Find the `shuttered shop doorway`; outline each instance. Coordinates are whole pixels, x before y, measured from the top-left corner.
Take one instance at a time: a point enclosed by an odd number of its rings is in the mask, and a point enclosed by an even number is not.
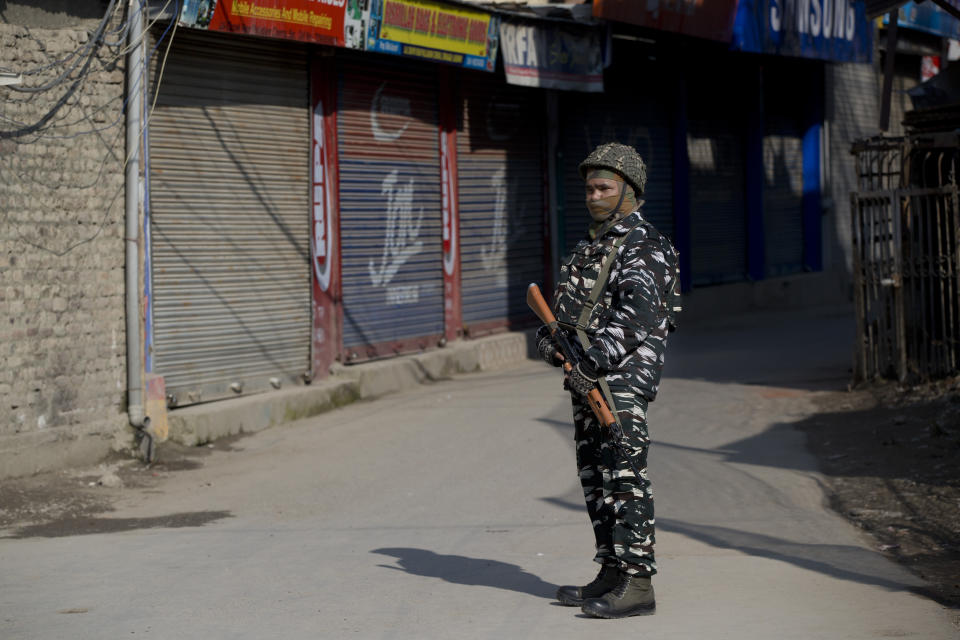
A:
[[[783,63],[763,71],[763,101],[764,123],[762,148],[764,177],[763,182],[764,272],[765,277],[781,276],[803,271],[804,243],[803,220],[803,120],[810,101],[805,88],[810,84],[804,81],[810,72],[806,65]]]
[[[543,112],[541,93],[498,83],[484,75],[470,73],[463,76],[461,120],[457,140],[463,322],[467,335],[475,335],[533,317],[525,302],[526,287],[532,282],[542,283],[545,263],[543,143],[542,128],[537,125]]]
[[[642,213],[665,236],[672,237],[674,232],[673,203],[673,159],[669,105],[658,93],[651,91],[627,95],[614,93],[590,94],[566,92],[561,95],[561,139],[563,174],[562,218],[565,252],[569,252],[585,235],[591,219],[585,205],[584,183],[578,172],[578,165],[596,146],[608,142],[619,142],[634,147],[644,160],[647,170],[647,180]],[[645,86],[670,86],[651,79]]]
[[[803,159],[801,130],[796,118],[783,114],[771,113],[768,107],[764,128],[763,147],[764,169],[763,213],[764,224],[765,277],[780,276],[803,271],[803,216],[802,207],[803,185]]]
[[[309,254],[309,118],[306,57],[299,47],[266,44],[261,41],[180,32],[169,53],[149,130],[150,199],[155,372],[163,374],[173,404],[183,405],[295,382],[309,367],[310,305]]]
[[[705,285],[745,280],[747,269],[744,148],[745,129],[743,120],[735,105],[739,87],[724,83],[726,76],[720,73],[720,78],[703,77],[689,84],[688,130],[687,141],[690,172],[689,179],[691,231],[691,258],[692,281],[694,285]]]
[[[338,89],[338,143],[343,293],[343,343],[347,362],[421,349],[437,343],[443,331],[443,288],[441,218],[441,180],[435,71],[410,64],[398,67],[384,62],[376,66],[346,61],[341,65]]]

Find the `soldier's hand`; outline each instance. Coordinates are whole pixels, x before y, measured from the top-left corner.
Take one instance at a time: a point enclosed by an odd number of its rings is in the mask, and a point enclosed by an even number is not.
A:
[[[598,374],[590,364],[586,361],[581,361],[577,366],[567,373],[564,379],[564,388],[580,395],[586,396],[596,387],[598,380]]]
[[[537,347],[539,355],[544,361],[553,366],[557,367],[561,367],[564,359],[551,335],[548,326],[544,325],[537,331]]]

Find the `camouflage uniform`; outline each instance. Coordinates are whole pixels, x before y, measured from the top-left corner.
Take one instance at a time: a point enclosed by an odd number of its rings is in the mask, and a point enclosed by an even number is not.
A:
[[[600,425],[583,396],[573,393],[576,451],[580,479],[596,539],[596,562],[618,566],[623,573],[649,576],[657,572],[654,556],[654,512],[650,482],[645,472],[649,443],[646,420],[647,403],[656,397],[678,284],[677,255],[672,244],[636,211],[601,228],[593,241],[583,240],[562,263],[553,311],[573,342],[578,342],[574,328],[599,275],[604,258],[611,253],[618,238],[626,235],[618,249],[604,290],[591,312],[585,329],[590,345],[584,355],[607,381],[624,434],[622,445],[640,471],[638,478],[612,443],[610,430]]]

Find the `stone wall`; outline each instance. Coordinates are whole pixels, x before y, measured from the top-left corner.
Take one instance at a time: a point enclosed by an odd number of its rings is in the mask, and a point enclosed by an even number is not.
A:
[[[86,48],[99,21],[79,14],[69,27],[0,23],[0,69],[24,73],[20,88],[52,86],[34,94],[0,86],[0,397],[0,477],[91,462],[113,449],[129,446],[133,437],[125,415],[124,254],[124,119],[123,115],[124,67],[120,27],[126,3],[120,3],[107,30],[105,45]],[[62,105],[40,128],[33,129],[62,101]],[[59,78],[78,59],[78,68]],[[61,15],[58,22],[72,22]]]

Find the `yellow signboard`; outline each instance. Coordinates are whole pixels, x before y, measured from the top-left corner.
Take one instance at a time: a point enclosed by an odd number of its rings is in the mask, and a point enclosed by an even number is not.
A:
[[[488,55],[488,36],[491,14],[442,4],[428,0],[383,0],[383,11],[379,37],[386,40],[438,50],[482,57]]]

